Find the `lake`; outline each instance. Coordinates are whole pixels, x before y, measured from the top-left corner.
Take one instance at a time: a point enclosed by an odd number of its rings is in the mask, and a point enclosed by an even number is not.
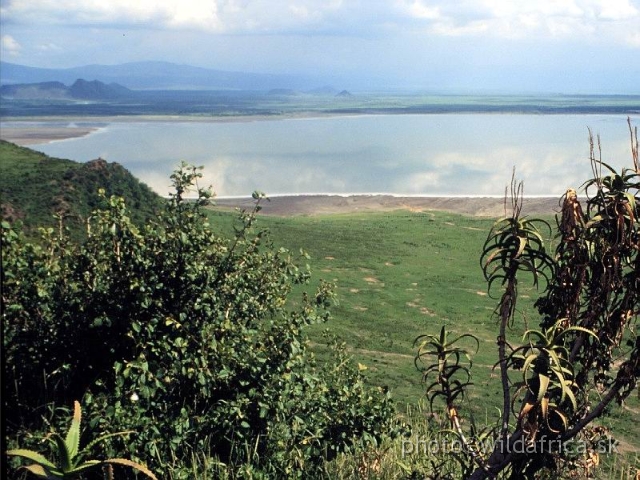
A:
[[[402,195],[502,195],[515,166],[517,177],[525,181],[525,195],[561,195],[569,187],[578,188],[591,173],[589,161],[588,127],[601,136],[603,160],[618,168],[631,165],[629,134],[625,116],[611,115],[470,114],[337,116],[333,117],[224,122],[134,121],[113,122],[84,137],[30,146],[51,156],[86,161],[100,157],[121,164],[159,193],[165,195],[169,190],[169,175],[181,160],[204,167],[204,183],[212,185],[219,196],[245,196],[258,189],[270,195],[316,193],[348,194],[355,193],[388,193]]]

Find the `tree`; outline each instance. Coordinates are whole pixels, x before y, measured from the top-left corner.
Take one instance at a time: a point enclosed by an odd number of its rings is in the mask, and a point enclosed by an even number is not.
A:
[[[297,302],[289,297],[294,286],[307,284],[310,274],[289,250],[274,248],[267,233],[253,227],[264,195],[254,192],[255,209],[242,213],[231,240],[218,235],[205,214],[212,192],[198,187],[199,169],[184,165],[172,175],[175,192],[160,215],[140,229],[132,223],[123,198],[103,198],[103,207],[92,214],[86,241],[75,244],[47,229],[40,245],[27,242],[10,225],[3,225],[4,289],[3,296],[6,364],[3,399],[11,435],[24,445],[26,431],[38,429],[38,412],[48,405],[65,406],[80,398],[92,429],[100,431],[135,430],[128,440],[112,439],[109,456],[127,450],[164,477],[170,471],[175,478],[190,478],[188,464],[192,454],[211,456],[230,465],[246,463],[273,476],[306,475],[324,460],[361,442],[374,442],[388,432],[394,409],[385,390],[369,387],[341,349],[335,348],[335,359],[322,366],[316,363],[304,332],[307,325],[328,320],[332,294],[331,285],[321,282],[316,292],[305,292]],[[198,197],[190,201],[186,195],[195,188]]]
[[[595,142],[590,132],[590,158],[594,177],[584,184],[586,210],[582,206],[574,190],[570,188],[562,198],[562,210],[557,219],[557,246],[552,257],[546,250],[543,231],[550,226],[544,221],[521,217],[522,183],[511,182],[511,214],[495,223],[484,246],[481,264],[490,291],[499,286],[501,294],[495,313],[499,325],[497,362],[503,394],[503,404],[498,425],[482,438],[477,430],[466,433],[460,423],[459,402],[470,385],[470,364],[463,361],[470,352],[449,338],[444,328],[439,338],[432,336],[420,337],[416,363],[424,370],[426,379],[434,379],[426,389],[432,405],[437,397],[445,400],[451,426],[469,457],[457,457],[464,476],[473,479],[495,478],[499,473],[512,479],[532,478],[544,469],[553,471],[581,467],[568,446],[579,440],[584,447],[583,460],[597,459],[597,442],[604,432],[592,423],[615,402],[622,403],[636,387],[640,372],[640,338],[636,329],[640,308],[640,172],[637,131],[629,121],[633,166],[618,173],[601,158],[600,138]],[[507,341],[510,328],[517,319],[518,282],[523,274],[531,274],[535,286],[543,280],[546,288],[536,304],[540,317],[540,328],[526,330],[521,346]]]

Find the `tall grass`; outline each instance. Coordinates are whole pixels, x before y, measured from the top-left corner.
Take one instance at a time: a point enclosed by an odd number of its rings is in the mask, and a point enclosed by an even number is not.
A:
[[[424,445],[442,444],[446,440],[437,433],[446,427],[445,415],[432,414],[425,400],[421,399],[415,403],[405,405],[396,420],[399,426],[403,426],[407,432],[405,437],[385,440],[377,446],[365,448],[357,447],[351,452],[339,454],[335,459],[323,463],[320,473],[312,477],[304,476],[314,480],[350,480],[354,479],[371,480],[424,479],[459,479],[463,477],[454,455],[431,451],[425,451]],[[238,480],[252,479],[259,480],[272,478],[257,467],[259,459],[251,445],[238,446],[253,452],[252,461],[238,465],[225,464],[200,452],[192,455],[191,473],[194,479],[205,480]],[[631,455],[611,454],[601,458],[600,463],[588,472],[578,471],[559,475],[555,473],[550,479],[637,480],[640,476],[640,458],[639,454]],[[491,412],[486,411],[484,416],[478,419],[479,423],[488,423],[492,417]],[[422,442],[420,448],[415,448],[416,437]],[[172,476],[170,480],[178,480]]]

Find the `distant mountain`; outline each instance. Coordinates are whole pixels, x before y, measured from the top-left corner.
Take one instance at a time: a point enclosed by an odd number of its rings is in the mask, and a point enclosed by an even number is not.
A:
[[[114,195],[122,196],[130,210],[133,221],[139,224],[155,215],[165,201],[118,163],[109,163],[102,159],[93,160],[86,163],[80,163],[69,160],[53,158],[33,150],[0,140],[0,209],[3,220],[14,221],[21,220],[29,231],[41,226],[55,226],[54,214],[63,215],[67,226],[78,236],[83,229],[85,220],[101,201],[98,195],[98,189],[104,188],[107,196]]]
[[[31,67],[0,61],[0,81],[1,85],[36,83],[55,81],[70,84],[79,78],[91,78],[106,83],[117,83],[131,89],[152,90],[157,89],[192,90],[257,90],[266,91],[274,89],[305,89],[314,88],[317,83],[310,78],[291,75],[278,75],[224,71],[163,62],[139,62],[116,65],[92,65],[63,69],[54,69]]]
[[[354,96],[347,90],[343,90],[336,94],[336,97],[348,98]]]
[[[102,100],[118,98],[125,96],[130,96],[132,92],[127,88],[119,84],[115,83],[106,84],[97,80],[91,81],[87,81],[83,79],[79,79],[69,88],[69,92],[72,97],[78,99],[87,99]]]
[[[2,85],[0,88],[0,97],[9,99],[24,100],[112,100],[132,95],[132,91],[116,83],[106,84],[97,80],[89,81],[82,79],[78,79],[69,87],[58,81],[24,84]]]

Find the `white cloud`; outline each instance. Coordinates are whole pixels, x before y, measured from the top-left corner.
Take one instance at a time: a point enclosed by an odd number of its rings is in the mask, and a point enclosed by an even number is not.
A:
[[[36,47],[40,52],[59,52],[63,50],[61,47],[53,43],[48,43],[44,44],[41,44]]]
[[[433,188],[438,186],[441,182],[441,174],[433,171],[425,171],[423,172],[418,172],[410,175],[393,186],[399,191],[405,191],[410,194],[423,194],[428,191],[433,190]]]
[[[595,2],[599,4],[599,17],[608,20],[627,20],[634,17],[638,17],[639,13],[639,9],[633,5],[629,0],[602,0],[598,2]]]
[[[621,40],[640,30],[640,0],[538,0],[534,1],[504,0],[463,0],[459,2],[452,2],[445,0],[401,0],[404,7],[403,11],[415,21],[424,21],[426,32],[443,36],[487,36],[499,38],[538,38],[543,37],[597,41],[609,40],[618,43],[630,43]],[[424,15],[422,11],[437,12],[437,15]]]
[[[217,9],[218,2],[212,1],[190,0],[183,0],[179,2],[168,0],[111,0],[107,2],[100,0],[61,0],[54,2],[50,0],[14,0],[3,9],[3,18],[17,23],[50,22],[69,25],[79,24],[88,25],[101,25],[113,23],[136,24],[146,24],[161,27],[190,27],[215,29],[220,27]]]
[[[65,44],[51,33],[45,38],[44,33],[57,29],[68,32],[75,28],[97,28],[103,33],[104,27],[135,28],[139,31],[165,31],[181,30],[209,34],[271,35],[289,34],[311,37],[321,34],[322,49],[328,45],[327,36],[356,38],[365,43],[392,39],[393,35],[428,45],[430,39],[449,41],[448,36],[463,40],[486,38],[490,41],[508,39],[529,41],[537,44],[569,40],[589,48],[597,44],[640,48],[640,0],[457,0],[284,0],[11,0],[2,4],[2,30],[16,37],[21,28],[40,29],[37,43],[62,45],[66,52],[75,48]],[[25,43],[22,53],[25,57],[28,50],[38,50],[37,46]],[[2,46],[6,54],[15,54],[19,49]],[[357,43],[351,42],[345,49],[351,49]],[[298,43],[284,45],[295,49]],[[35,43],[33,37],[21,36]]]
[[[415,0],[409,5],[407,5],[407,10],[412,17],[423,19],[429,19],[431,20],[440,18],[440,11],[439,7],[433,7],[426,5],[419,0]]]
[[[630,34],[627,38],[627,42],[629,46],[640,48],[640,32],[636,32],[632,34]]]
[[[22,46],[10,35],[3,35],[0,40],[0,45],[2,52],[10,56],[19,56]]]
[[[326,15],[342,9],[349,11],[354,2],[306,0],[300,0],[294,3],[287,0],[183,0],[179,1],[171,0],[87,0],[14,0],[3,9],[3,18],[17,23],[50,22],[67,25],[99,25],[120,24],[143,25],[160,28],[195,29],[225,33],[244,33],[254,31],[279,31],[290,28],[297,28],[322,21]]]

